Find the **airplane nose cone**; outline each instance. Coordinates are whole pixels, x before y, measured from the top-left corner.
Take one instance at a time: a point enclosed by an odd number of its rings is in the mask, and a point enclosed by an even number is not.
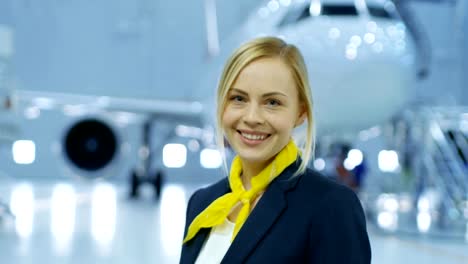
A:
[[[117,150],[117,139],[113,129],[105,123],[96,119],[84,119],[74,124],[68,131],[65,136],[64,149],[66,156],[73,165],[83,170],[90,171],[96,171],[104,168],[112,161],[116,154]]]

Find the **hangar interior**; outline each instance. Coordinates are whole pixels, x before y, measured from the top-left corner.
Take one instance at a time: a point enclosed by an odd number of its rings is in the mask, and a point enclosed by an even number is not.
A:
[[[309,71],[317,117],[317,136],[315,157],[310,167],[355,189],[365,210],[372,249],[372,263],[468,263],[468,50],[468,2],[461,0],[311,0],[226,1],[220,0],[174,1],[56,1],[4,0],[0,5],[0,263],[178,263],[188,200],[194,191],[225,177],[223,162],[214,140],[214,116],[216,83],[225,60],[236,46],[251,37],[272,34],[296,44],[303,51]],[[227,153],[228,164],[234,153]]]

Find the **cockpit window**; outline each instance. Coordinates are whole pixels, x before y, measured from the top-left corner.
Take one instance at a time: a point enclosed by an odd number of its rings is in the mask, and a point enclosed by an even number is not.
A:
[[[321,14],[321,15],[336,16],[357,16],[358,14],[356,7],[353,5],[322,5]]]
[[[354,5],[349,5],[327,4],[322,4],[321,9],[320,15],[331,16],[358,16],[358,11]],[[306,5],[300,8],[291,9],[284,17],[278,25],[280,27],[282,27],[293,24],[296,24],[305,19],[311,18],[310,10],[309,9],[310,5]]]
[[[393,18],[392,14],[389,13],[385,8],[381,7],[374,6],[370,5],[367,6],[370,15],[375,17],[387,19],[391,19]]]

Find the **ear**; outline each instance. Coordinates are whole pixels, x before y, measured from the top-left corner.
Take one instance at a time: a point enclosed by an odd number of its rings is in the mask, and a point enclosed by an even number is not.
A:
[[[294,127],[298,127],[298,126],[302,125],[307,117],[307,111],[306,111],[304,106],[302,105],[301,105],[299,113],[299,115],[296,120]]]

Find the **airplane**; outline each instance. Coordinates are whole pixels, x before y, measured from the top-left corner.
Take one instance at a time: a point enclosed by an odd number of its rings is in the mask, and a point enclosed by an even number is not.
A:
[[[295,45],[302,51],[308,68],[316,115],[317,134],[321,135],[330,134],[355,133],[388,120],[405,106],[410,99],[412,87],[417,77],[416,67],[416,55],[414,42],[406,25],[399,15],[392,1],[374,0],[343,0],[281,1],[271,0],[265,2],[252,13],[244,25],[224,41],[220,55],[213,59],[208,78],[203,86],[215,87],[225,61],[234,48],[249,39],[257,36],[268,35],[278,36]]]
[[[118,171],[130,174],[130,197],[138,197],[138,188],[145,182],[153,183],[157,193],[163,169],[154,169],[154,150],[161,150],[168,139],[179,138],[196,139],[195,145],[213,146],[213,129],[214,91],[223,63],[235,47],[250,38],[262,35],[277,35],[298,46],[303,52],[309,71],[314,100],[318,136],[342,133],[354,133],[383,122],[391,117],[405,106],[410,98],[412,85],[415,79],[415,46],[406,26],[391,1],[375,0],[280,0],[270,0],[265,2],[249,16],[245,24],[221,45],[221,53],[210,62],[209,73],[198,89],[199,93],[208,100],[202,102],[190,101],[169,101],[111,97],[103,95],[87,95],[23,90],[17,89],[12,92],[13,111],[25,118],[14,121],[21,130],[21,136],[32,139],[36,145],[25,142],[18,145],[18,152],[23,148],[35,148],[35,162],[27,167],[17,166],[11,159],[5,167],[13,175],[24,175],[32,171],[45,174],[94,179],[114,175]],[[54,119],[45,127],[41,127],[41,122]],[[158,136],[154,134],[154,125],[159,125]],[[194,148],[197,153],[200,146]]]

